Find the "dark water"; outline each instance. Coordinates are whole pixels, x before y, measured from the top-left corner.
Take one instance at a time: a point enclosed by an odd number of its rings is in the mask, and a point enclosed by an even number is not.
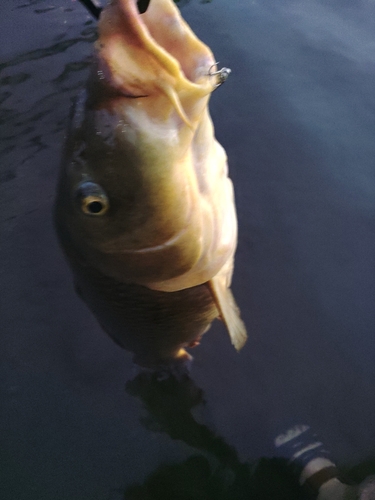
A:
[[[212,48],[218,60],[233,71],[229,81],[212,96],[211,107],[218,138],[226,148],[237,197],[240,234],[233,288],[249,330],[249,341],[240,354],[235,353],[222,326],[217,322],[194,353],[195,359],[190,379],[161,381],[140,372],[131,364],[131,357],[106,337],[74,292],[71,277],[56,242],[50,213],[70,100],[85,81],[96,24],[76,0],[4,0],[1,4],[0,89],[0,200],[1,346],[0,355],[0,498],[6,500],[102,500],[124,498],[139,499],[302,498],[302,493],[288,476],[284,464],[272,460],[274,435],[295,423],[308,423],[318,432],[342,470],[355,467],[356,479],[375,470],[375,312],[375,168],[375,3],[371,1],[214,0],[207,4],[186,1],[182,12],[195,31]]]

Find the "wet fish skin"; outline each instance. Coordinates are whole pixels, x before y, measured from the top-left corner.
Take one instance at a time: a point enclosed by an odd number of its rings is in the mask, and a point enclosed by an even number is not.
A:
[[[124,348],[133,352],[139,364],[152,367],[171,361],[190,358],[183,348],[199,339],[217,316],[224,320],[236,349],[241,348],[246,339],[246,331],[229,288],[237,239],[237,226],[232,184],[227,175],[226,153],[216,140],[208,110],[208,100],[217,83],[209,73],[215,63],[211,50],[196,38],[171,0],[153,0],[145,14],[139,16],[135,0],[115,0],[102,12],[93,70],[87,88],[77,100],[72,113],[59,180],[55,208],[56,227],[60,242],[72,268],[77,289],[106,332]]]

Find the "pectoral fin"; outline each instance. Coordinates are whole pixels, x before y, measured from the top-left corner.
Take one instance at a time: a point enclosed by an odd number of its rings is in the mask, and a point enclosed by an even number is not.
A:
[[[226,285],[226,280],[225,276],[214,276],[208,283],[210,289],[222,320],[226,326],[233,345],[238,352],[243,347],[246,342],[247,338],[246,328],[245,325],[240,317],[240,312],[230,289]]]

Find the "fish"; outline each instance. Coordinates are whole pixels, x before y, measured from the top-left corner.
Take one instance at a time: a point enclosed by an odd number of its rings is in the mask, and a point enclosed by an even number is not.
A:
[[[86,87],[79,93],[72,107],[61,165],[54,210],[54,218],[58,239],[72,271],[76,290],[108,335],[123,348],[131,352],[135,363],[147,368],[185,364],[192,359],[186,348],[196,346],[216,318],[224,322],[234,347],[240,351],[247,339],[246,328],[230,288],[237,242],[237,221],[233,185],[228,175],[227,155],[216,139],[208,106],[210,95],[223,82],[212,52],[193,32],[172,0],[151,0],[145,13],[139,13],[136,0],[113,0],[102,10],[98,23],[98,38],[95,44],[91,70]]]

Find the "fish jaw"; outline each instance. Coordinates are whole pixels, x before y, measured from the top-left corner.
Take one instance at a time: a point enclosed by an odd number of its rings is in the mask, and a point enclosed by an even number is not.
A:
[[[172,0],[152,0],[146,13],[139,15],[136,0],[115,0],[102,11],[99,23],[99,38],[96,44],[97,54],[98,76],[113,94],[121,100],[121,96],[132,97],[144,97],[142,104],[146,106],[149,114],[155,120],[167,120],[172,114],[191,128],[195,126],[211,92],[216,88],[216,78],[211,75],[210,68],[215,68],[215,60],[209,48],[197,38],[188,25],[182,18],[178,9]],[[120,100],[112,97],[112,104],[116,107]]]

